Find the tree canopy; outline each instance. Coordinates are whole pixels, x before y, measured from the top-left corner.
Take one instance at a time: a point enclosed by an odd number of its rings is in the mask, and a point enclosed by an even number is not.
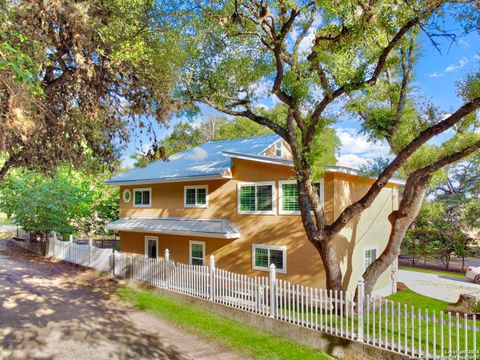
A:
[[[426,32],[432,39],[446,35],[436,20],[443,16],[457,16],[468,30],[478,30],[478,15],[474,1],[430,1],[396,2],[393,7],[391,1],[271,1],[185,1],[175,7],[176,13],[188,11],[182,30],[191,36],[184,42],[189,54],[179,83],[179,96],[186,102],[206,104],[228,115],[245,117],[274,131],[286,140],[292,149],[299,192],[299,202],[306,235],[319,252],[325,266],[328,288],[342,289],[342,273],[334,242],[335,236],[356,216],[369,207],[393,175],[400,170],[406,174],[406,186],[399,210],[389,216],[392,226],[389,242],[380,257],[368,267],[365,273],[366,291],[370,292],[376,280],[399,253],[401,241],[419,211],[429,183],[438,170],[475,152],[480,146],[476,113],[480,105],[478,87],[479,73],[474,71],[458,84],[458,94],[464,104],[447,116],[427,104],[420,103],[413,93],[412,83],[417,56],[417,36],[420,31]],[[321,174],[323,165],[332,164],[334,147],[323,147],[322,137],[329,133],[337,119],[338,106],[356,117],[364,131],[374,140],[387,141],[394,156],[384,167],[364,197],[346,207],[332,222],[328,223],[312,183]],[[264,98],[273,98],[284,106],[283,116],[270,116],[259,111],[259,106]],[[433,146],[430,140],[447,131],[454,132],[445,142]],[[329,162],[325,154],[330,152]]]
[[[0,3],[0,179],[12,168],[21,166],[42,170],[52,170],[62,161],[83,165],[86,159],[91,158],[96,167],[104,165],[111,166],[119,154],[119,148],[127,140],[130,126],[146,126],[141,117],[149,117],[163,122],[181,108],[180,102],[172,100],[177,69],[183,58],[176,44],[174,24],[161,22],[160,11],[153,2],[138,0],[130,1],[116,0],[107,2],[94,0],[8,1]]]
[[[92,175],[87,175],[70,167],[58,167],[51,176],[46,176],[40,173],[23,169],[17,169],[10,172],[0,186],[0,210],[6,213],[13,223],[21,226],[24,230],[44,234],[49,233],[53,230],[59,232],[66,238],[69,234],[86,235],[101,234],[106,223],[117,219],[120,205],[119,190],[102,184],[103,177],[98,174]]]

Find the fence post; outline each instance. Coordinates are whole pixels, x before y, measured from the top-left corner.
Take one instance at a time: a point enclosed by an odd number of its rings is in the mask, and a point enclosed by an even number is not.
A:
[[[167,249],[165,249],[164,257],[165,261],[165,284],[166,288],[169,288],[170,268],[170,261],[169,250]]]
[[[270,283],[270,317],[274,318],[275,317],[276,309],[275,293],[276,279],[276,269],[274,264],[272,263],[270,266],[270,271],[269,275]]]
[[[112,248],[112,275],[115,276],[115,249]]]
[[[209,262],[210,270],[210,296],[209,300],[213,301],[214,300],[215,292],[215,259],[214,255],[211,255],[210,258],[210,264]]]
[[[364,342],[364,281],[363,277],[360,277],[357,284],[357,315],[358,325],[357,340],[361,342]]]
[[[93,267],[91,265],[91,255],[93,243],[92,239],[90,237],[88,245],[89,246],[88,251],[89,249],[88,254],[88,263],[89,267]]]
[[[72,251],[73,237],[70,233],[68,245],[68,260],[69,262],[73,262],[72,259],[72,253],[71,255]]]

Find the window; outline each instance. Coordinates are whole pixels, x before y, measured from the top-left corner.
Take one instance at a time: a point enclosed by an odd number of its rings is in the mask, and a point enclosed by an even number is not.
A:
[[[375,248],[370,248],[372,249],[367,249],[365,250],[365,254],[364,263],[365,269],[372,263],[376,260],[377,256],[377,249]]]
[[[154,258],[158,257],[158,238],[153,236],[146,236],[145,239],[145,256],[149,258]]]
[[[189,252],[190,256],[190,264],[193,265],[204,265],[205,249],[205,242],[201,241],[190,241],[189,245],[190,248]]]
[[[184,186],[184,207],[191,208],[204,208],[208,207],[208,186],[204,185],[199,186]]]
[[[134,207],[150,207],[151,205],[151,189],[134,189]]]
[[[129,203],[131,198],[131,193],[129,189],[125,189],[123,192],[123,200],[125,203]]]
[[[275,214],[275,209],[274,182],[264,182],[260,183],[242,183],[238,185],[238,212],[241,214]]]
[[[269,270],[269,266],[273,263],[275,266],[278,272],[286,273],[286,246],[277,246],[265,245],[253,244],[252,265],[252,269],[263,270]]]
[[[282,143],[283,142],[279,141],[275,143],[275,156],[278,157],[282,157],[283,153],[282,155]]]
[[[279,193],[280,209],[279,213],[283,215],[296,215],[300,214],[300,210],[298,200],[298,186],[296,180],[288,180],[284,181],[279,181]],[[314,183],[315,188],[317,189],[317,193],[319,197],[321,206],[323,206],[324,202],[323,178],[320,182]]]

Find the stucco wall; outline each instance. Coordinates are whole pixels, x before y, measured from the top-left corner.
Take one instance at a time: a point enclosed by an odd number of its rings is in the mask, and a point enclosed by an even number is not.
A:
[[[307,241],[299,215],[278,215],[278,180],[294,179],[292,169],[276,165],[255,163],[247,160],[235,159],[232,173],[234,180],[217,180],[205,182],[172,183],[138,186],[152,188],[152,208],[133,208],[131,200],[127,205],[121,200],[121,217],[130,216],[158,216],[204,218],[213,217],[230,219],[239,229],[242,236],[238,239],[224,240],[220,239],[121,232],[120,237],[121,251],[144,254],[144,235],[158,236],[160,255],[168,247],[173,260],[188,262],[189,240],[198,240],[205,241],[207,262],[211,254],[215,255],[218,267],[233,271],[250,275],[268,276],[267,272],[252,269],[252,244],[287,245],[287,274],[278,274],[279,278],[318,287],[325,287],[324,269],[316,249]],[[368,243],[379,243],[379,251],[384,246],[389,226],[386,218],[392,206],[392,188],[384,189],[379,198],[361,219],[357,219],[339,234],[336,241],[343,269],[347,275],[345,285],[355,286],[356,281],[363,271],[363,253],[362,246]],[[272,181],[275,180],[277,215],[246,215],[237,213],[237,185],[239,181]],[[325,210],[328,221],[332,221],[346,204],[362,195],[368,187],[368,181],[355,177],[349,178],[339,174],[327,173],[324,178],[325,190]],[[205,209],[184,208],[184,185],[209,185],[209,207]],[[360,245],[355,251],[353,245],[356,241]],[[121,187],[121,194],[125,188],[135,189],[135,187]],[[382,276],[381,285],[386,280]]]

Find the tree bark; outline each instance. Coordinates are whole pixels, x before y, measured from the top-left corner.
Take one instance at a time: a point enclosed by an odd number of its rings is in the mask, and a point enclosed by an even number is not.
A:
[[[398,210],[391,213],[389,219],[392,225],[388,243],[385,249],[382,253],[366,270],[363,275],[365,282],[365,294],[371,294],[374,286],[380,276],[394,261],[400,254],[401,243],[408,229],[417,216],[419,212],[425,196],[430,178],[428,175],[419,179],[415,177],[408,179],[405,188],[404,194]]]

